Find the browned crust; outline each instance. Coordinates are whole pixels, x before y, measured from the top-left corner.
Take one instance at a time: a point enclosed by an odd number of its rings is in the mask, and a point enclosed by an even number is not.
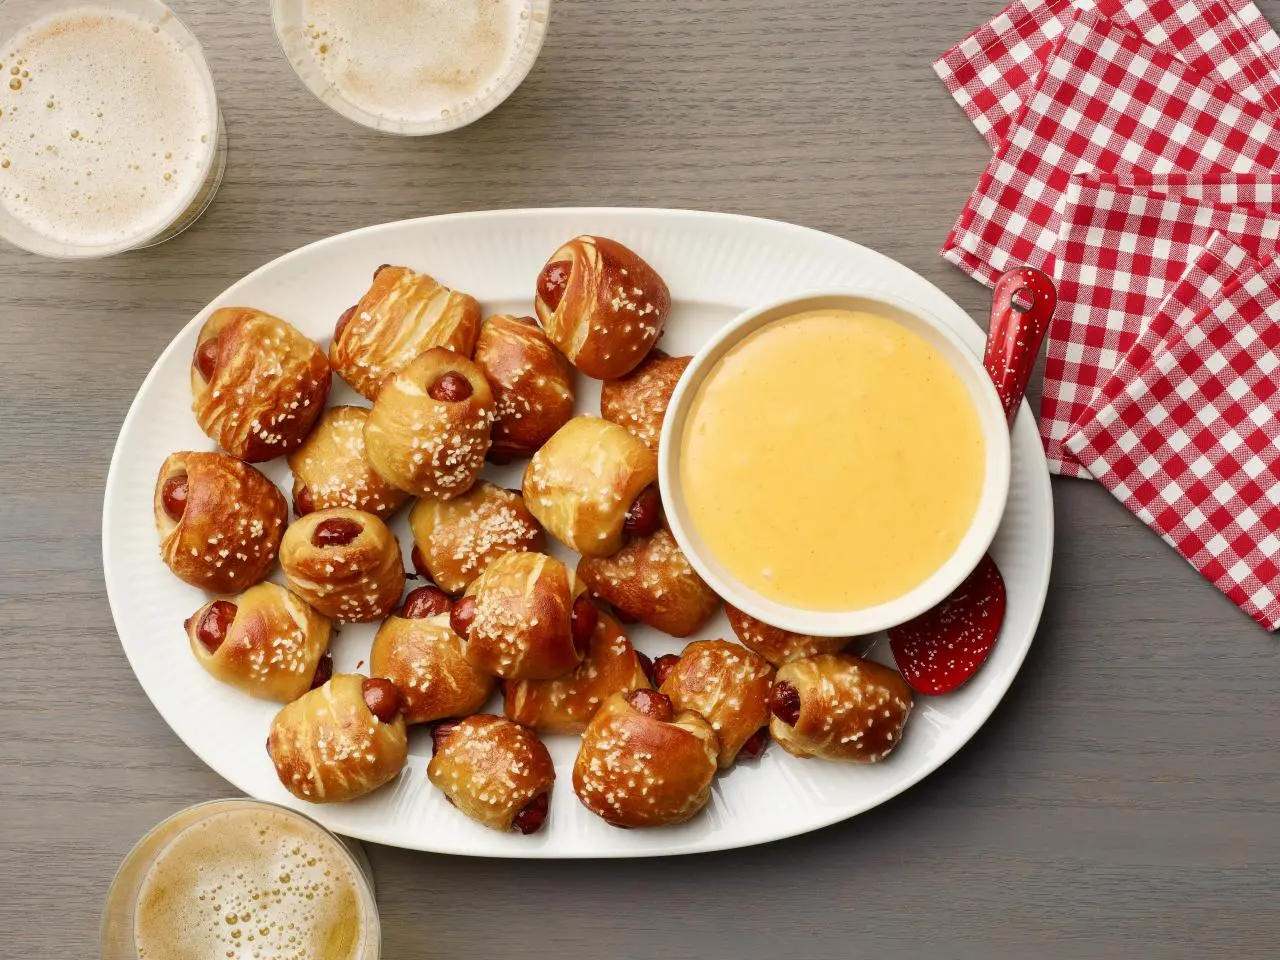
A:
[[[426,619],[407,619],[393,615],[384,622],[375,636],[370,654],[371,674],[393,680],[402,695],[402,712],[408,724],[426,723],[445,718],[466,716],[482,708],[493,692],[496,682],[494,678],[476,669],[464,656],[462,640],[450,629],[448,614]]]
[[[786,750],[796,756],[859,763],[873,763],[885,759],[899,743],[912,706],[912,693],[906,681],[892,668],[848,654],[818,656],[791,662],[778,669],[775,683],[787,682],[795,687],[800,696],[801,712],[794,728],[782,722],[775,716],[770,719],[771,736]]]
[[[475,613],[466,641],[466,657],[482,671],[510,680],[549,679],[564,676],[582,661],[572,641],[572,610],[575,599],[586,591],[584,586],[562,562],[539,553],[509,553],[493,561],[482,576],[469,585],[466,595],[475,597]]]
[[[504,832],[512,831],[515,817],[534,799],[551,791],[555,778],[554,765],[545,745],[531,732],[506,719],[490,715],[477,715],[459,721],[453,732],[442,740],[427,768],[428,778],[465,815],[489,828]]]
[[[745,742],[769,722],[769,697],[775,671],[762,657],[736,644],[721,640],[695,642],[688,645],[660,688],[677,709],[694,711],[705,719],[717,734],[719,746],[718,763],[722,770],[731,766]]]
[[[676,715],[672,722],[663,722],[635,711],[619,692],[606,700],[586,729],[573,770],[574,791],[586,808],[617,827],[653,827],[682,822],[696,815],[710,799],[712,781],[717,769],[718,744],[715,733],[702,717],[687,710]]]
[[[216,593],[236,593],[264,579],[274,564],[289,512],[283,496],[263,474],[245,462],[216,452],[177,452],[166,459],[159,472],[153,498],[155,522],[161,537],[160,555],[175,575],[190,585]],[[175,523],[165,512],[161,493],[166,480],[185,472],[187,479],[187,506],[181,519]]]
[[[592,593],[628,616],[676,637],[686,637],[697,631],[718,608],[720,599],[693,569],[670,533],[663,528],[650,536],[632,539],[617,554],[607,558],[582,557],[577,568],[578,574]]]
[[[792,661],[814,656],[839,652],[849,645],[854,638],[839,638],[817,637],[793,633],[767,624],[726,603],[726,611],[731,627],[741,643],[767,660],[776,667]]]
[[[473,357],[487,378],[494,393],[496,416],[488,459],[500,463],[531,456],[574,414],[573,368],[531,318],[498,315],[488,318],[481,328]]]
[[[394,487],[420,497],[456,498],[473,486],[483,465],[489,447],[494,406],[490,387],[479,367],[468,359],[441,347],[424,352],[384,384],[365,424],[366,453],[376,472]],[[427,392],[440,377],[451,372],[464,376],[473,388],[470,398],[456,402],[436,401]]]
[[[310,690],[318,663],[330,646],[331,622],[312,608],[301,598],[282,587],[269,582],[259,584],[233,598],[237,613],[218,651],[211,653],[196,637],[201,618],[215,600],[204,603],[187,621],[186,628],[192,651],[200,665],[214,677],[255,698],[288,703]]]
[[[601,612],[587,657],[571,673],[557,679],[538,681],[507,681],[503,683],[504,711],[509,719],[541,732],[572,735],[581,734],[602,703],[612,694],[648,687],[649,683],[635,650],[618,623],[606,614]]]
[[[552,342],[586,375],[601,380],[621,377],[632,370],[645,358],[662,333],[672,304],[668,287],[655,270],[628,247],[607,238],[582,235],[563,245],[546,263],[567,262],[573,266],[561,301],[553,311],[537,291],[535,302],[536,313]]]
[[[194,414],[202,430],[228,453],[250,462],[266,461],[299,448],[324,408],[331,383],[329,362],[316,344],[282,319],[248,307],[221,308],[210,317],[199,334],[196,353],[208,339],[219,338],[218,356],[211,381],[206,382],[196,366],[194,353],[190,370]]]
[[[622,426],[643,442],[656,454],[659,449],[661,432],[670,401],[677,384],[693,357],[671,357],[656,348],[637,368],[624,377],[605,381],[601,390],[601,413],[603,418]]]
[[[339,405],[326,411],[301,447],[289,455],[288,464],[293,475],[292,493],[296,510],[300,492],[306,488],[315,510],[344,507],[366,511],[386,519],[409,499],[409,495],[383,480],[374,470],[366,454],[363,432],[369,411],[365,408]]]
[[[332,508],[309,514],[295,521],[286,531],[280,550],[281,566],[293,590],[324,615],[343,622],[368,622],[384,619],[399,603],[406,579],[400,547],[396,538],[382,521],[372,514],[345,508]],[[350,544],[343,546],[318,547],[311,541],[316,527],[328,519],[345,519],[361,524],[362,532]]]
[[[323,686],[286,705],[273,720],[266,746],[282,785],[300,799],[318,803],[349,801],[368,794],[394,779],[406,765],[408,749],[405,721],[398,715],[390,724],[379,720],[369,710],[362,695],[363,676],[339,673]]]
[[[570,420],[531,459],[523,477],[523,494],[528,508],[549,533],[584,556],[607,558],[622,548],[626,514],[637,496],[657,479],[657,458],[645,445],[621,427],[603,419],[584,415]]]
[[[432,578],[441,589],[450,594],[460,593],[498,557],[511,552],[539,552],[545,549],[546,537],[541,527],[525,505],[522,495],[480,480],[466,494],[448,501],[431,498],[419,499],[410,513],[409,522],[416,544]]]
[[[389,266],[378,270],[369,289],[354,308],[341,334],[330,344],[329,357],[336,373],[361,395],[373,401],[386,380],[406,367],[416,356],[433,347],[443,347],[470,358],[480,329],[481,309],[475,298],[440,285],[434,278],[405,267]]]

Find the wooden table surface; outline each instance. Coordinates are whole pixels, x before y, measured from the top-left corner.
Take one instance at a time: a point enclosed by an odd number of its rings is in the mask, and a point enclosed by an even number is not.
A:
[[[458,210],[573,204],[659,205],[732,211],[788,220],[858,240],[911,265],[984,320],[988,293],[935,256],[989,152],[929,69],[932,57],[998,10],[996,0],[556,0],[549,38],[533,74],[505,106],[467,130],[415,142],[378,136],[341,120],[306,94],[275,47],[266,0],[176,0],[209,53],[232,143],[228,177],[209,215],[188,234],[158,249],[91,264],[66,264],[0,250],[0,807],[0,956],[36,960],[96,957],[99,906],[115,866],[143,831],[181,806],[233,792],[179,743],[144,697],[121,652],[104,592],[99,541],[103,484],[116,433],[138,385],[172,335],[216,293],[262,263],[312,240],[371,223]],[[1094,483],[1055,480],[1058,535],[1053,586],[1036,644],[1003,706],[963,752],[911,792],[856,820],[793,841],[699,858],[621,862],[512,862],[440,857],[374,847],[387,958],[738,960],[892,958],[1276,957],[1280,936],[1280,727],[1275,699],[1278,646]],[[1280,22],[1280,0],[1258,0],[1265,13]]]

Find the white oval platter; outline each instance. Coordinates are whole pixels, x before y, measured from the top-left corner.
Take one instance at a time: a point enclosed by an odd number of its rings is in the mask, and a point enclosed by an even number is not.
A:
[[[794,759],[773,744],[760,762],[742,763],[718,779],[709,808],[685,825],[650,831],[613,829],[581,808],[572,791],[570,774],[577,738],[548,737],[558,774],[548,825],[534,837],[498,834],[469,821],[448,805],[424,776],[431,745],[427,729],[412,731],[410,765],[396,781],[365,799],[346,805],[309,805],[281,788],[263,746],[275,705],[250,699],[208,676],[190,654],[182,623],[206,597],[176,579],[160,561],[151,504],[155,475],[172,451],[214,449],[191,416],[188,369],[198,330],[213,309],[245,304],[278,314],[326,347],[339,314],[361,297],[375,268],[384,263],[408,265],[479,298],[487,313],[531,314],[533,284],[544,261],[564,240],[581,233],[608,235],[633,248],[666,278],[675,301],[662,346],[670,354],[692,353],[720,326],[748,307],[809,291],[855,288],[885,291],[918,304],[949,323],[977,353],[983,349],[983,332],[957,304],[911,269],[858,244],[798,226],[738,216],[688,211],[583,208],[484,212],[433,217],[372,227],[314,243],[271,262],[228,289],[180,331],[145,379],[123,425],[110,467],[104,504],[103,547],[107,591],[123,648],[145,692],[177,735],[214,770],[247,794],[305,811],[338,833],[383,844],[453,854],[521,858],[598,858],[683,854],[746,846],[811,831],[866,811],[909,788],[957,752],[990,716],[1009,687],[1031,644],[1046,596],[1052,556],[1053,516],[1048,474],[1031,413],[1025,406],[1014,427],[1013,476],[1008,509],[993,549],[1008,586],[1008,612],[999,642],[982,670],[955,694],[918,700],[901,746],[885,763],[868,767]],[[334,648],[336,669],[348,672],[367,659],[374,626],[343,626]],[[682,643],[639,626],[628,629],[639,648],[654,656],[679,650]],[[598,413],[598,384],[579,377],[579,410]],[[486,476],[505,486],[518,486],[522,465],[486,469]],[[288,468],[280,461],[264,465],[267,475],[289,493]],[[721,613],[697,637],[733,637]],[[407,554],[412,544],[403,510],[392,524]],[[364,402],[335,378],[332,402]],[[874,638],[871,656],[892,663],[884,638]]]

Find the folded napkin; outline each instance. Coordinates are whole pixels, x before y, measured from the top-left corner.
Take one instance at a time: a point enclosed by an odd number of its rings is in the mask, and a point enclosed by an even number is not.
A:
[[[1195,568],[1270,631],[1280,626],[1280,263],[1270,256],[1228,282],[1208,306],[1180,325],[1175,316],[1167,339],[1156,345],[1123,387],[1103,389],[1114,397],[1083,416],[1078,430],[1067,438],[1068,449],[1125,505],[1183,555]]]
[[[1021,106],[1028,100],[1057,40],[1069,27],[1078,11],[1097,10],[1106,18],[1139,32],[1147,42],[1164,49],[1206,76],[1232,87],[1246,98],[1280,112],[1280,39],[1251,0],[1017,0],[990,22],[980,27],[934,62],[934,68],[955,99],[993,149],[998,149]]]
[[[1048,337],[1040,427],[1051,471],[1070,476],[1088,476],[1062,444],[1063,438],[1149,322],[1169,290],[1216,232],[1236,243],[1254,259],[1275,250],[1280,236],[1280,175],[1230,174],[1092,174],[1074,176],[1068,185],[1055,256],[1060,304]]]
[[[1093,171],[1110,172],[1264,172],[1280,168],[1280,120],[1224,86],[1212,84],[1184,64],[1095,13],[1082,13],[1061,39],[1022,114],[991,161],[941,254],[989,286],[1003,271],[1022,263],[1051,272],[1067,187],[1073,174]]]
[[[1186,270],[1169,292],[1141,333],[1121,359],[1113,372],[1105,378],[1089,403],[1068,429],[1068,437],[1079,430],[1081,418],[1093,419],[1088,413],[1115,401],[1148,365],[1153,355],[1167,342],[1181,335],[1199,315],[1218,302],[1227,287],[1246,273],[1257,272],[1257,262],[1250,252],[1224,234],[1215,232],[1205,247],[1196,252]]]
[[[1072,22],[1077,9],[1070,0],[1016,0],[992,20],[977,29],[935,61],[934,70],[962,109],[993,150],[997,149],[1007,133],[1014,116],[1028,98],[1056,40]],[[1081,5],[1093,6],[1091,0],[1081,0]]]

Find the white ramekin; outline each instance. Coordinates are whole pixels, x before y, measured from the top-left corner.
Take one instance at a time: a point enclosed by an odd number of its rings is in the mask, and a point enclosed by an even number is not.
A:
[[[850,290],[808,294],[747,311],[725,326],[694,356],[673,393],[662,432],[659,457],[659,481],[670,529],[696,571],[725,600],[754,617],[782,629],[815,636],[862,636],[899,625],[939,604],[975,568],[995,536],[1006,505],[1011,473],[1011,451],[1008,427],[1000,400],[981,360],[944,322],[916,305],[882,292]],[[946,359],[968,390],[977,411],[985,441],[985,478],[974,518],[954,553],[933,575],[902,597],[872,607],[845,611],[816,611],[787,605],[764,596],[732,576],[712,554],[689,517],[680,481],[682,441],[688,413],[702,384],[721,358],[746,337],[768,324],[803,311],[837,309],[870,312],[889,319],[922,336]]]

